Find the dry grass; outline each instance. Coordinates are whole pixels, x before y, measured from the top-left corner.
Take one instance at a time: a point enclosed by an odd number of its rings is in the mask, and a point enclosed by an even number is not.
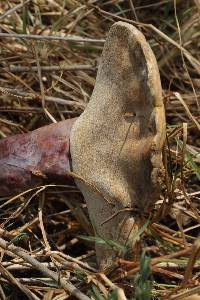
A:
[[[80,299],[86,299],[92,295],[93,299],[126,299],[123,290],[128,299],[147,299],[135,292],[136,285],[145,288],[142,280],[151,281],[151,299],[183,299],[187,296],[200,293],[200,262],[199,258],[200,246],[198,235],[200,224],[200,191],[199,187],[200,173],[200,125],[199,120],[200,98],[200,20],[200,0],[131,1],[115,0],[106,1],[90,0],[38,0],[30,1],[8,0],[0,2],[0,66],[1,70],[0,81],[0,136],[3,137],[35,129],[43,125],[80,115],[90,97],[94,85],[98,61],[108,29],[116,20],[122,20],[132,23],[142,30],[152,47],[158,61],[163,85],[163,98],[166,106],[167,122],[167,136],[164,157],[163,189],[160,198],[156,202],[150,221],[141,233],[135,261],[118,260],[113,268],[99,274],[95,268],[95,253],[93,243],[79,238],[79,234],[92,236],[92,229],[88,219],[86,206],[78,190],[63,186],[52,185],[29,191],[12,198],[0,199],[1,226],[0,299],[46,299],[59,300],[67,299],[71,293]],[[149,263],[147,257],[140,263],[142,248],[151,259]],[[16,34],[34,34],[33,39],[22,38]],[[151,265],[151,276],[145,278],[145,269]],[[40,39],[36,36],[49,36],[64,37],[56,39],[50,38]],[[75,285],[79,291],[74,290]]]

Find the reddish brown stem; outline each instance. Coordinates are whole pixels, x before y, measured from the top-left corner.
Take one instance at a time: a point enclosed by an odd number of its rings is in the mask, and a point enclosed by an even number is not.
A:
[[[28,133],[13,136],[0,140],[0,196],[4,196],[19,193],[27,189],[43,184],[52,180],[61,182],[63,178],[66,180],[66,171],[70,171],[70,157],[69,142],[70,132],[76,118],[54,124],[48,125]]]

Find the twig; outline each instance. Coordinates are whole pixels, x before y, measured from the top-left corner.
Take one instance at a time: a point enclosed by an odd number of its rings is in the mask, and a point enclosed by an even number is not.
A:
[[[111,289],[116,291],[117,295],[117,299],[122,300],[127,300],[126,296],[125,295],[124,290],[121,288],[120,288],[115,284],[103,273],[99,273],[100,278],[104,280],[105,283],[109,286],[110,286]]]
[[[35,53],[36,62],[37,66],[38,79],[39,79],[40,91],[42,103],[43,110],[45,107],[45,92],[43,83],[42,79],[42,75],[40,65],[39,57],[38,53],[38,49],[37,48],[33,46],[33,49]]]
[[[52,278],[58,285],[67,291],[73,296],[74,296],[78,299],[83,300],[90,300],[90,298],[84,294],[72,284],[61,277],[58,276],[56,272],[50,270],[28,254],[22,249],[11,244],[10,246],[8,242],[7,243],[4,239],[0,238],[0,247],[4,249],[4,250],[8,250],[12,252],[23,259],[25,261],[29,263],[35,268],[43,274],[48,277]]]
[[[197,239],[194,243],[192,247],[191,255],[189,259],[188,263],[185,270],[184,277],[182,283],[182,287],[185,288],[188,282],[191,278],[192,277],[192,273],[194,266],[194,265],[196,261],[199,257],[200,253],[200,238],[197,238]]]
[[[2,300],[6,300],[6,297],[3,290],[2,286],[0,284],[0,299]]]
[[[170,278],[175,278],[181,280],[183,280],[184,276],[181,274],[177,273],[164,269],[161,268],[156,266],[151,266],[152,271],[156,273],[159,273],[166,276]]]
[[[66,175],[68,175],[75,179],[79,180],[84,183],[90,187],[101,196],[102,196],[105,201],[106,202],[112,205],[113,205],[112,201],[106,196],[101,193],[103,192],[99,189],[97,187],[95,184],[90,182],[81,176],[71,171],[66,171]]]
[[[76,258],[70,256],[61,252],[55,251],[51,251],[51,254],[58,258],[60,256],[61,258],[65,258],[65,259],[77,264],[78,265],[82,268],[84,268],[90,271],[91,272],[98,273],[98,270],[90,266],[86,263],[83,262]]]
[[[122,209],[121,209],[114,213],[109,217],[101,223],[101,226],[108,222],[115,217],[121,213],[125,212],[126,211],[132,211],[132,212],[136,210],[132,208],[124,208]]]
[[[190,111],[187,105],[181,96],[180,93],[176,92],[172,93],[174,94],[183,106],[184,107],[187,114],[191,121],[197,126],[198,130],[200,130],[200,125],[193,116]]]
[[[198,59],[194,58],[189,51],[188,51],[171,38],[154,26],[155,25],[143,23],[131,20],[123,17],[117,16],[117,15],[106,11],[98,7],[95,7],[99,12],[105,15],[111,16],[112,18],[129,23],[135,26],[136,25],[144,28],[148,28],[152,30],[162,37],[165,41],[166,40],[178,49],[181,50],[184,55],[195,69],[196,69],[197,72],[200,73],[200,61],[199,63]]]
[[[43,283],[51,285],[55,283],[50,279],[45,277],[41,278],[19,278],[19,282],[27,285],[28,284],[37,285]],[[66,294],[65,295],[66,297]]]
[[[43,71],[60,71],[62,70],[67,71],[86,70],[90,70],[95,71],[96,69],[94,66],[90,65],[79,64],[69,65],[64,65],[66,64],[58,66],[57,65],[45,66],[40,66],[42,72]],[[15,72],[13,73],[22,72],[29,72],[34,71],[34,72],[38,71],[37,66],[18,66],[12,65],[8,67],[10,68],[1,68],[2,73],[3,72],[6,71]]]
[[[65,100],[61,98],[49,96],[46,96],[44,97],[46,101],[55,102],[62,105],[72,105],[82,108],[82,109],[85,108],[86,104],[78,102],[79,101]]]
[[[54,41],[63,41],[67,42],[84,43],[105,43],[105,39],[98,39],[84,38],[73,36],[68,37],[54,36],[46,36],[29,34],[25,34],[9,33],[2,33],[1,31],[0,36],[0,38],[11,38],[20,39],[35,40]]]
[[[187,291],[182,292],[179,294],[172,296],[169,297],[168,300],[177,300],[186,299],[183,297],[191,296],[199,293],[200,291],[200,287],[198,287],[200,286],[196,287],[190,290],[185,290]]]
[[[26,263],[21,264],[19,263],[15,263],[12,261],[8,261],[10,262],[2,262],[2,264],[6,269],[11,271],[12,270],[25,270],[29,269],[28,270],[32,268],[32,266],[30,264]],[[42,266],[44,266],[50,269],[56,269],[57,271],[55,264],[51,262],[41,262]],[[67,269],[67,264],[63,265],[60,265],[59,263],[59,268],[62,269]],[[71,267],[72,262],[71,264],[69,261],[69,267]]]
[[[177,251],[177,252],[162,256],[153,258],[151,261],[151,265],[155,265],[164,260],[169,259],[175,258],[181,256],[188,255],[191,251],[191,247],[188,247],[182,250]],[[122,274],[118,275],[117,276],[113,278],[113,281],[121,280],[126,277],[134,274],[139,271],[139,263],[136,263],[131,261],[127,263],[130,265],[128,266],[134,268],[129,271]],[[125,260],[121,259],[117,261],[122,263],[120,264],[123,264]]]
[[[0,87],[0,92],[7,94],[10,96],[16,97],[20,99],[32,99],[41,100],[41,95],[34,93],[36,94],[31,93],[23,92],[13,89],[9,88]],[[63,105],[69,105],[79,107],[83,109],[85,108],[86,104],[78,102],[78,101],[67,100],[57,97],[48,96],[44,95],[44,97],[45,101],[54,102]]]
[[[10,15],[15,12],[15,11],[19,9],[25,5],[32,0],[27,0],[25,1],[21,3],[20,3],[12,8],[6,11],[4,14],[0,15],[0,21],[1,21],[6,17],[9,15]]]
[[[26,294],[27,297],[32,300],[39,300],[39,298],[34,294],[25,286],[20,283],[8,270],[4,268],[2,264],[0,262],[0,269],[1,271],[8,280],[10,282],[14,285],[15,285],[25,294]]]
[[[180,50],[182,60],[183,64],[183,66],[187,75],[189,81],[193,91],[193,95],[194,94],[198,109],[199,111],[200,107],[200,103],[199,103],[195,88],[189,72],[186,64],[182,49],[183,43],[182,39],[180,26],[177,14],[177,5],[176,0],[174,0],[174,10],[175,18],[177,26],[179,39],[179,43],[181,47]]]

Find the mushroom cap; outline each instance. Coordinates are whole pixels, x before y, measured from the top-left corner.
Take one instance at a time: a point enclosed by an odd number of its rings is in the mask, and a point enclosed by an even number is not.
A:
[[[122,22],[117,22],[111,27],[104,47],[93,93],[85,110],[73,126],[70,138],[70,145],[73,171],[91,185],[77,180],[77,184],[85,197],[88,206],[90,217],[98,234],[104,238],[113,239],[120,241],[126,241],[135,223],[134,215],[127,211],[116,213],[126,208],[133,209],[137,208],[141,211],[145,210],[155,201],[158,190],[158,180],[162,163],[162,150],[165,138],[165,114],[162,99],[162,92],[158,67],[154,54],[142,33],[132,25]],[[103,220],[108,219],[111,215],[116,215],[109,221],[102,225]],[[95,186],[100,193],[90,186]]]

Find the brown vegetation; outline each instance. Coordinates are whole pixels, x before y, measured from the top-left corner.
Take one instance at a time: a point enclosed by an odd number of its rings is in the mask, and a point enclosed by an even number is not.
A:
[[[200,219],[199,214],[199,181],[200,177],[199,160],[200,139],[199,134],[200,69],[199,56],[199,24],[200,4],[198,0],[192,1],[165,0],[159,1],[84,1],[38,0],[37,1],[0,1],[0,27],[1,65],[0,88],[1,93],[0,120],[0,136],[4,137],[36,129],[44,125],[78,116],[84,109],[93,90],[98,62],[108,30],[115,21],[125,21],[135,26],[144,33],[156,56],[162,80],[163,96],[167,114],[167,138],[163,155],[165,170],[162,180],[162,192],[159,199],[155,199],[155,205],[151,215],[143,215],[143,225],[137,236],[137,254],[134,261],[117,259],[112,268],[105,270],[105,274],[96,272],[93,231],[88,218],[87,209],[78,190],[66,185],[58,186],[54,182],[21,194],[1,199],[1,226],[0,233],[1,261],[0,265],[1,279],[0,297],[16,299],[66,299],[70,293],[81,299],[92,296],[96,299],[112,297],[123,299],[138,296],[136,287],[140,286],[145,270],[146,257],[140,264],[142,249],[150,257],[152,292],[152,299],[181,299],[200,292],[199,283],[199,247],[198,233]],[[94,241],[101,243],[108,243],[118,251],[124,251],[121,246],[113,241],[103,241],[100,237]],[[28,40],[23,34],[31,34]]]

